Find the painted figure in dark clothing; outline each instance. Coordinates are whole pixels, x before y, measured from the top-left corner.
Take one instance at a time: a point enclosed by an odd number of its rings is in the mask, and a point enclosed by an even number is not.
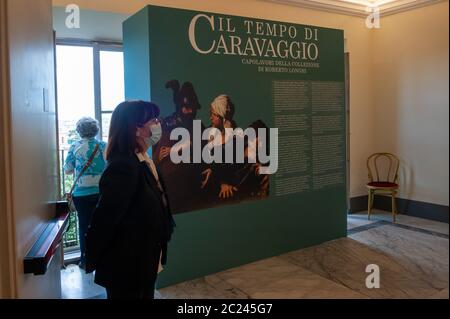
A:
[[[173,114],[163,119],[162,123],[163,137],[153,150],[153,159],[164,178],[167,185],[167,191],[173,213],[177,213],[189,211],[196,209],[201,198],[201,185],[202,181],[201,176],[201,164],[192,164],[192,153],[193,121],[196,119],[197,111],[202,108],[192,83],[186,81],[180,88],[180,84],[177,80],[167,81],[166,88],[173,90],[173,99],[176,109]],[[179,127],[187,129],[190,133],[191,139],[189,147],[191,148],[191,164],[184,163],[174,164],[170,158],[170,154],[171,148],[179,141],[170,141],[170,134],[172,130]]]
[[[256,133],[256,137],[253,139],[249,139],[245,144],[245,164],[237,172],[239,182],[238,190],[239,188],[238,197],[241,200],[253,200],[266,198],[269,194],[269,175],[264,175],[260,174],[261,163],[259,161],[258,153],[264,151],[268,155],[269,146],[268,141],[270,140],[269,129],[262,120],[257,120],[250,125],[249,127],[254,129]],[[259,135],[260,129],[265,130],[267,144],[265,149],[260,149],[262,143]]]

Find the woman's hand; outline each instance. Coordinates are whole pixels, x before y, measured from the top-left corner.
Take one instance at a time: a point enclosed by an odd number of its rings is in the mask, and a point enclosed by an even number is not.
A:
[[[235,192],[238,190],[237,188],[231,185],[227,184],[221,184],[221,190],[219,194],[219,198],[221,198],[225,199],[233,197]]]
[[[206,186],[212,173],[212,169],[206,169],[206,170],[201,173],[203,174],[201,174],[203,178],[201,186],[202,189]]]

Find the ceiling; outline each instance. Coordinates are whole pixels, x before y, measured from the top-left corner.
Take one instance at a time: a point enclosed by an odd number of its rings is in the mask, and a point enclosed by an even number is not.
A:
[[[447,0],[260,0],[271,2],[331,12],[348,15],[364,17],[368,17],[367,7],[378,7],[380,10],[380,14],[385,16],[428,5]],[[116,12],[131,14],[137,11],[149,3],[156,3],[161,5],[165,5],[165,1],[158,0],[75,0],[52,0],[54,6],[65,6],[72,3],[78,4],[81,8],[101,11]],[[201,1],[192,1],[189,3],[201,5]],[[225,7],[228,0],[222,0]]]
[[[266,1],[291,5],[313,9],[355,16],[367,17],[372,8],[378,8],[381,15],[385,16],[413,9],[440,2],[446,0],[263,0]]]

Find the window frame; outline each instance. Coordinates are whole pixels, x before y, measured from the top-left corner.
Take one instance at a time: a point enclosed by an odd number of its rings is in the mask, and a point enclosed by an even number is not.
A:
[[[95,117],[99,122],[100,129],[98,135],[99,140],[103,140],[103,114],[112,114],[113,111],[102,111],[101,94],[101,80],[100,57],[100,51],[119,52],[123,52],[123,43],[119,42],[109,41],[97,41],[77,39],[57,38],[56,41],[56,46],[60,45],[67,46],[76,46],[93,47],[93,64],[94,86],[94,103]]]
[[[97,136],[99,140],[103,140],[103,114],[112,114],[113,111],[102,111],[101,94],[101,79],[100,56],[100,51],[123,52],[123,43],[110,41],[97,41],[77,39],[60,38],[56,38],[55,43],[55,50],[58,45],[66,46],[87,47],[91,47],[93,50],[93,65],[94,87],[94,104],[95,118],[98,120],[100,128],[99,132]],[[77,239],[78,245],[65,248],[65,255],[76,255],[79,250],[79,239]],[[58,151],[58,159],[61,155],[61,152],[59,143],[59,139],[57,147]],[[55,80],[57,85],[57,78],[55,73]],[[78,260],[80,258],[76,256],[74,260]],[[77,216],[74,216],[76,223],[77,221]],[[55,61],[58,62],[55,54]],[[56,121],[60,121],[58,117]],[[64,175],[64,171],[61,172]],[[64,176],[62,180],[65,180]]]

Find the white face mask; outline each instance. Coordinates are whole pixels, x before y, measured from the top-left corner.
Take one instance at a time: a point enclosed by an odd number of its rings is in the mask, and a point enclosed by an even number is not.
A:
[[[162,136],[162,128],[160,123],[156,123],[158,124],[154,124],[150,125],[150,129],[152,134],[152,136],[144,138],[144,142],[146,143],[149,148],[157,144],[160,140]]]

